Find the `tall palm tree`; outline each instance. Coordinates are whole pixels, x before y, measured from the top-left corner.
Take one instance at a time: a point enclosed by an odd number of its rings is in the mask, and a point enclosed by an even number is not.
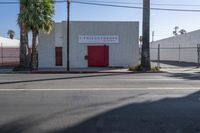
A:
[[[150,0],[143,0],[143,38],[142,43],[143,41],[142,48],[141,67],[142,71],[147,71],[151,70],[150,55],[150,38],[149,40],[150,36]]]
[[[14,39],[15,33],[13,30],[8,30],[7,35],[8,35],[10,39]]]
[[[28,0],[25,11],[20,14],[19,15],[18,19],[19,23],[23,23],[27,30],[29,28],[32,33],[32,49],[31,62],[31,66],[32,70],[36,70],[37,68],[37,39],[39,32],[50,33],[53,27],[53,20],[52,18],[54,14],[54,1],[52,0]]]
[[[28,31],[25,26],[23,22],[18,22],[20,29],[20,69],[22,70],[29,69],[30,65],[29,65],[30,63],[28,49]],[[28,0],[20,0],[20,14],[22,14],[26,9],[26,5],[27,7]]]

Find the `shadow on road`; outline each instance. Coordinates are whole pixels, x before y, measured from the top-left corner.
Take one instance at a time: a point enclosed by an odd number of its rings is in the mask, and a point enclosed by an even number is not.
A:
[[[168,76],[170,77],[183,79],[190,80],[200,80],[200,74],[198,73],[172,73]]]
[[[90,118],[75,125],[71,127],[68,127],[47,132],[48,133],[200,133],[200,114],[199,116],[200,109],[199,103],[200,97],[200,92],[197,92],[190,95],[184,97],[178,98],[168,98],[161,100],[153,102],[149,102],[137,103],[126,105],[106,112]],[[60,113],[55,114],[53,116],[49,115],[48,118],[42,119],[38,121],[34,121],[30,118],[18,120],[13,122],[8,123],[4,125],[0,126],[0,133],[28,133],[35,126],[55,117]],[[37,131],[42,133],[42,129]],[[60,112],[64,114],[64,111]]]
[[[200,132],[200,116],[199,114],[200,110],[199,101],[200,93],[198,92],[191,95],[181,98],[169,98],[154,102],[147,102],[135,104],[130,104],[104,113],[89,119],[74,126],[70,128],[65,128],[50,132],[48,133],[83,133],[81,132],[88,133],[196,133]]]
[[[0,82],[0,86],[2,84],[9,84],[24,83],[38,82],[49,81],[61,80],[74,79],[89,78],[93,77],[97,77],[112,76],[123,75],[132,74],[130,73],[110,73],[108,74],[96,74],[84,75],[72,76],[57,78],[50,78],[40,79],[28,80],[12,81]]]

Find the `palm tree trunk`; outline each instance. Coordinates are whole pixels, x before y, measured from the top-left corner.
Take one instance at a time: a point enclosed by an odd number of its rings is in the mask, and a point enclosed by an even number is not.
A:
[[[29,62],[28,47],[28,34],[26,29],[24,25],[22,24],[20,24],[20,69],[24,70],[29,68],[29,63],[30,61]],[[20,13],[22,13],[24,11],[25,7],[21,5],[20,6]]]
[[[34,29],[32,31],[32,51],[31,60],[31,64],[32,70],[36,70],[37,68],[37,47],[36,42],[37,44],[36,40],[37,40],[38,31]]]
[[[149,36],[150,30],[150,0],[143,0],[143,42],[142,47],[141,68],[143,71],[147,71],[151,70],[150,55],[150,45],[149,47],[150,41],[149,37],[150,35]]]

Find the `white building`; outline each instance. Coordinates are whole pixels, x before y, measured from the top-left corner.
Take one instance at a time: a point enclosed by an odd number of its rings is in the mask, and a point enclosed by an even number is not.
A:
[[[139,30],[139,22],[102,22],[80,21],[71,21],[70,24],[70,47],[69,51],[70,59],[70,68],[76,68],[99,67],[126,67],[137,64],[139,60],[139,48],[138,44]],[[66,69],[67,63],[67,25],[66,21],[61,23],[55,23],[53,31],[50,35],[42,34],[39,35],[38,54],[39,64],[39,68],[60,68],[65,67]]]
[[[191,32],[181,35],[179,35],[156,41],[152,42],[151,45],[151,60],[157,60],[158,52],[157,47],[158,49],[158,44],[160,44],[160,60],[176,61],[191,62],[197,63],[198,59],[197,46],[197,44],[200,44],[200,30],[196,30],[196,31]]]
[[[20,44],[20,41],[16,39],[11,39],[3,37],[0,37],[0,46],[4,48],[19,48]]]

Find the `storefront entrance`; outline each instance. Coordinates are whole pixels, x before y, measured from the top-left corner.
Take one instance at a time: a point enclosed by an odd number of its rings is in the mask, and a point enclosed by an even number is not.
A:
[[[109,65],[109,46],[88,46],[88,67],[108,67]]]

